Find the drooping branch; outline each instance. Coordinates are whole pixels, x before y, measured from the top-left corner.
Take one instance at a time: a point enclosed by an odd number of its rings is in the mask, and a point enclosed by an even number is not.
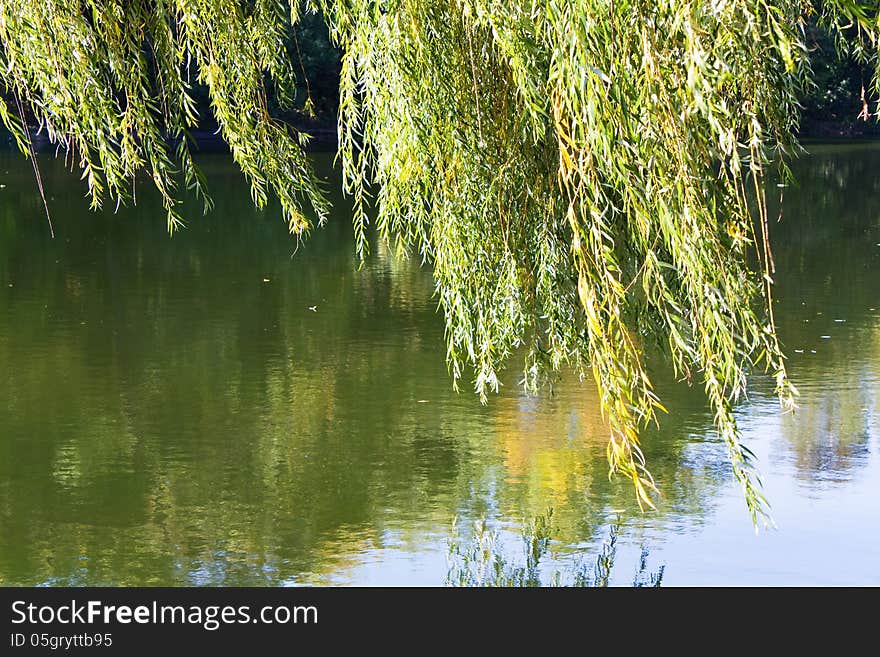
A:
[[[767,170],[795,151],[799,93],[809,81],[809,54],[802,42],[804,19],[815,9],[796,0],[334,0],[316,0],[342,53],[338,142],[346,190],[354,196],[357,250],[365,253],[368,217],[377,224],[381,237],[431,263],[447,328],[449,366],[455,383],[472,367],[476,392],[484,399],[499,386],[499,371],[514,353],[525,352],[526,386],[565,366],[595,379],[609,427],[609,466],[632,479],[640,504],[651,504],[654,485],[639,443],[640,431],[663,410],[648,373],[643,344],[654,337],[666,344],[674,367],[683,378],[701,380],[754,521],[766,512],[751,454],[742,442],[733,411],[756,365],[772,373],[784,408],[795,403],[772,315],[772,268],[764,195]],[[293,94],[296,65],[280,45],[307,5],[276,0],[5,0],[0,7],[0,60],[4,90],[22,95],[52,139],[78,156],[94,204],[128,198],[136,171],[147,169],[165,201],[170,229],[178,224],[179,178],[208,198],[186,136],[199,121],[191,93],[195,79],[207,86],[212,110],[259,206],[276,195],[292,232],[307,231],[312,224],[304,199],[321,221],[328,205],[303,151],[305,136],[272,116],[266,96],[269,83],[285,98]],[[827,25],[856,21],[868,46],[875,35],[877,9],[846,0],[833,0],[819,5]],[[0,117],[26,147],[29,135],[0,101]]]

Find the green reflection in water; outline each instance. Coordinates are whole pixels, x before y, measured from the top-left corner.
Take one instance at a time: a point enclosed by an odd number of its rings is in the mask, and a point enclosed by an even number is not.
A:
[[[645,440],[645,451],[664,494],[659,512],[640,516],[626,482],[608,481],[604,431],[592,385],[564,379],[536,399],[522,394],[511,371],[501,394],[484,407],[470,393],[454,394],[445,364],[442,319],[435,311],[430,273],[378,247],[359,271],[344,202],[336,198],[338,213],[298,249],[275,210],[255,212],[243,181],[223,156],[205,156],[204,163],[218,207],[209,217],[191,215],[188,229],[169,239],[157,199],[145,194],[134,208],[97,214],[88,211],[80,182],[51,160],[41,162],[59,239],[50,241],[26,160],[2,153],[0,164],[0,325],[0,584],[257,584],[342,582],[443,583],[447,535],[452,517],[489,517],[509,529],[553,506],[561,551],[594,546],[611,520],[663,537],[706,522],[720,522],[716,499],[730,484],[724,447],[716,442],[701,394],[662,376],[662,360],[657,359],[659,390],[671,413]],[[880,326],[876,285],[880,259],[877,213],[880,185],[871,174],[880,163],[880,150],[822,152],[797,164],[802,186],[786,192],[786,221],[775,226],[780,331],[792,357],[792,374],[804,394],[798,416],[779,420],[760,379],[743,414],[757,424],[773,417],[771,460],[761,467],[815,485],[848,481],[854,471],[868,467],[871,437],[877,435]],[[665,555],[671,577],[676,559]],[[328,157],[321,164],[332,179]]]
[[[801,394],[799,413],[781,423],[782,432],[794,460],[798,478],[808,483],[816,480],[847,481],[852,477],[851,469],[867,466],[871,436],[880,435],[880,226],[880,183],[875,174],[880,162],[880,149],[874,145],[844,150],[819,146],[809,147],[813,156],[800,160],[797,173],[801,183],[786,192],[784,223],[772,228],[777,247],[778,312],[781,319],[780,332],[790,358],[792,376],[798,380]]]

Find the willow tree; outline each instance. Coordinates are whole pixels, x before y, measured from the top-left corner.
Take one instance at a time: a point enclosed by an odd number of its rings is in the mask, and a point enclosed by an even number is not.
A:
[[[354,196],[357,250],[366,253],[368,221],[401,252],[431,263],[447,330],[449,368],[456,384],[470,366],[481,399],[499,387],[498,371],[514,352],[525,351],[525,385],[532,387],[563,366],[595,379],[610,432],[607,451],[611,470],[631,478],[640,504],[650,504],[654,485],[639,445],[639,433],[663,409],[647,372],[643,344],[656,337],[665,345],[678,375],[703,384],[753,520],[766,513],[752,456],[740,439],[733,408],[745,391],[747,375],[757,367],[771,372],[783,407],[793,407],[794,392],[777,337],[771,293],[773,262],[767,235],[766,172],[794,151],[800,90],[810,82],[809,53],[803,38],[805,19],[816,10],[830,27],[858,24],[861,45],[872,46],[877,9],[847,0],[828,0],[814,6],[800,0],[315,0],[307,4],[285,0],[3,0],[0,4],[0,58],[3,92],[0,116],[26,154],[31,148],[24,120],[29,115],[81,170],[94,206],[133,200],[137,173],[146,170],[164,200],[170,231],[178,226],[183,185],[196,191],[209,208],[210,198],[193,157],[189,131],[199,124],[192,85],[207,86],[214,116],[260,207],[276,196],[291,233],[302,234],[326,218],[328,203],[303,151],[307,136],[271,115],[268,97],[293,102],[297,64],[284,44],[303,11],[321,11],[342,54],[338,145],[346,190]]]

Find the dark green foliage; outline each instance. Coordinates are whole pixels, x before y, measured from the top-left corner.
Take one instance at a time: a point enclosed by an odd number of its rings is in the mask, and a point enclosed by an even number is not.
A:
[[[873,73],[873,65],[859,60],[851,51],[850,46],[858,40],[858,34],[855,28],[845,29],[840,37],[814,19],[806,25],[805,44],[809,51],[813,82],[804,91],[800,100],[803,106],[800,130],[801,137],[830,137],[880,135],[880,126],[873,115],[876,109],[876,100],[870,90]]]

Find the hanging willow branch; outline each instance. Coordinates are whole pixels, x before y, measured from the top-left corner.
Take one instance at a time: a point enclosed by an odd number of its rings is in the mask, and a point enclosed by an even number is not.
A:
[[[354,196],[357,249],[365,253],[368,214],[377,224],[382,238],[432,264],[447,329],[449,367],[456,384],[470,365],[482,400],[499,387],[498,371],[517,350],[526,350],[526,386],[535,387],[543,376],[564,366],[594,376],[610,431],[608,454],[611,470],[631,478],[640,504],[651,504],[654,485],[639,444],[639,433],[663,408],[652,387],[642,345],[651,337],[664,341],[679,375],[702,382],[754,521],[767,512],[751,454],[741,441],[733,410],[755,365],[772,372],[783,407],[792,408],[795,390],[788,380],[772,314],[772,266],[764,194],[766,170],[794,151],[798,93],[809,80],[809,63],[802,39],[805,16],[817,10],[796,0],[315,0],[343,54],[338,138],[346,190]],[[281,44],[307,5],[277,0],[5,0],[0,5],[0,62],[4,92],[21,96],[54,141],[77,156],[95,207],[109,197],[124,202],[138,170],[148,171],[165,202],[170,230],[179,224],[179,175],[209,203],[203,179],[190,154],[188,131],[199,123],[190,88],[195,79],[208,88],[213,112],[259,206],[277,195],[292,233],[312,227],[303,199],[322,221],[328,204],[302,150],[306,136],[269,115],[267,87],[288,100],[294,92],[295,67]],[[816,5],[830,25],[858,23],[868,46],[875,33],[876,7],[835,0]],[[0,100],[0,118],[27,149],[28,133]]]

